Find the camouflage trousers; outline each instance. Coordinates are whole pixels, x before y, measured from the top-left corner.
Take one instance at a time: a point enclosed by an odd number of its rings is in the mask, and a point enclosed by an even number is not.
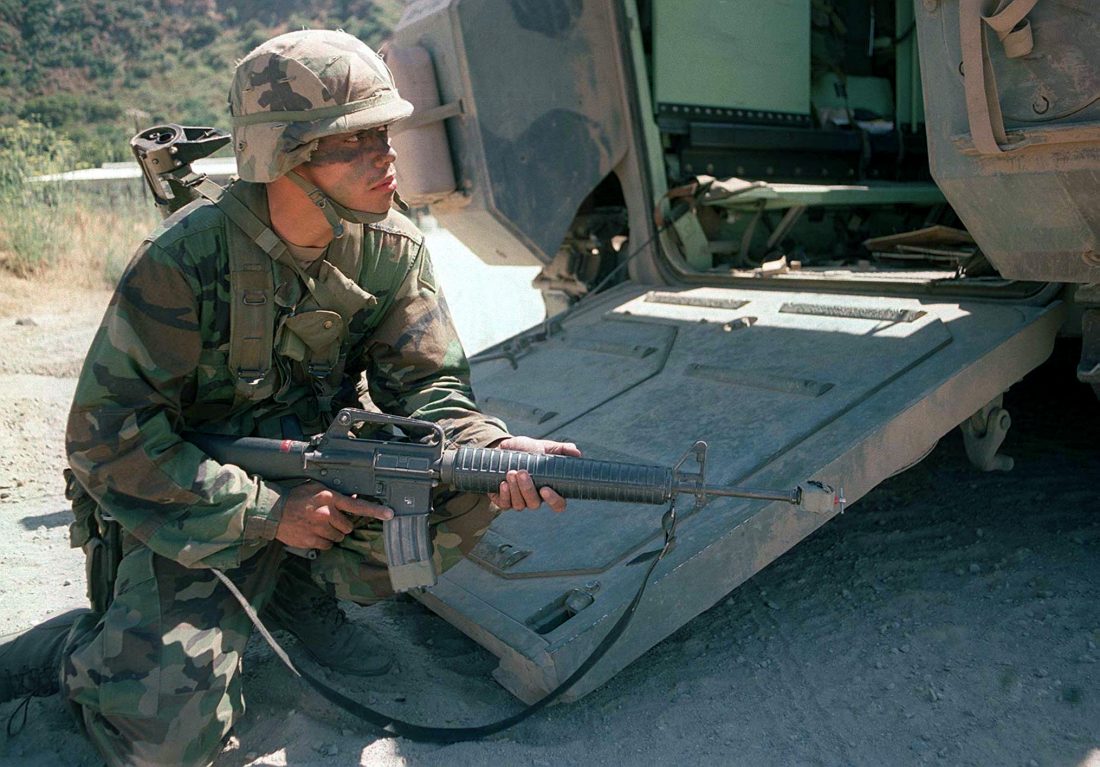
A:
[[[229,731],[246,710],[241,688],[241,659],[253,626],[239,603],[209,569],[189,569],[131,540],[119,567],[113,600],[104,615],[91,615],[72,632],[61,672],[63,690],[93,744],[109,765],[207,765],[217,756]],[[391,595],[378,522],[354,531],[344,541],[312,562],[312,578],[332,594],[366,605]],[[437,563],[443,570],[458,562],[476,543],[497,513],[484,497],[461,495],[437,504],[431,518]],[[280,577],[287,555],[281,544],[274,542],[226,573],[259,612],[277,589],[294,588],[295,578]]]

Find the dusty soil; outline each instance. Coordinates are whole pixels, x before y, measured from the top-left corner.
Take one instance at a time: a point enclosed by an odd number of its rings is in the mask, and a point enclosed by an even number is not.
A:
[[[1100,408],[1074,380],[1075,349],[1067,341],[1049,363],[1005,396],[1014,421],[1004,451],[1017,461],[1010,474],[981,474],[968,467],[957,432],[948,436],[922,464],[887,482],[730,596],[656,647],[599,690],[576,703],[558,706],[489,741],[443,746],[374,738],[287,674],[262,644],[251,645],[244,668],[249,711],[218,765],[598,765],[631,764],[820,765],[942,764],[957,765],[1100,765],[1100,507],[1095,500],[1100,471]],[[82,556],[66,547],[67,512],[60,485],[63,423],[79,364],[107,297],[105,293],[36,292],[33,305],[6,299],[0,306],[0,412],[0,632],[15,630],[83,602]],[[412,601],[395,601],[369,610],[352,609],[354,619],[374,626],[400,659],[396,671],[373,683],[333,681],[369,703],[418,721],[454,724],[487,721],[517,710],[517,702],[491,680],[494,657]],[[56,697],[32,701],[26,728],[16,739],[0,733],[0,764],[97,764]],[[16,709],[11,702],[0,707],[3,720]]]

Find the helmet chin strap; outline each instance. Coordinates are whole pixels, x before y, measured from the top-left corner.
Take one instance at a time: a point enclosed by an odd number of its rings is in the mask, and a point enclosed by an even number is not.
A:
[[[286,176],[301,189],[318,208],[324,216],[332,229],[335,238],[341,238],[346,232],[345,222],[364,224],[379,223],[387,217],[387,212],[379,213],[349,209],[328,196],[319,188],[302,177],[294,171],[289,171]],[[406,209],[404,202],[400,200],[399,204]],[[400,199],[395,195],[395,201]]]

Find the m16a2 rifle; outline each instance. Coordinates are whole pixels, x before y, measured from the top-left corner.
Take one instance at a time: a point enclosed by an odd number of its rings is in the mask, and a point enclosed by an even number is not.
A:
[[[428,522],[433,489],[440,486],[463,492],[480,493],[496,492],[510,470],[526,470],[537,487],[550,487],[566,498],[653,504],[671,503],[680,494],[690,494],[700,506],[709,497],[723,496],[786,502],[820,514],[843,510],[843,491],[811,480],[787,492],[705,485],[706,442],[696,442],[673,468],[488,448],[447,448],[443,427],[433,423],[350,408],[341,410],[328,430],[307,441],[228,437],[188,432],[185,437],[217,461],[233,464],[269,480],[313,479],[335,491],[374,499],[394,510],[393,518],[383,522],[383,537],[392,586],[398,592],[436,584]],[[419,441],[380,440],[356,437],[366,427],[397,427],[408,437],[419,437]],[[694,460],[695,472],[685,468]]]

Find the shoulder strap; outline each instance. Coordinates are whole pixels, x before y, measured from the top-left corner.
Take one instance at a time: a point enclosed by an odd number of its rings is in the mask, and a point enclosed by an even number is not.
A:
[[[227,227],[227,242],[231,300],[228,366],[235,380],[235,391],[237,400],[260,400],[273,395],[276,377],[272,365],[276,311],[273,263],[287,250],[281,239],[228,190],[205,178],[195,189],[224,213],[232,225]]]
[[[320,307],[337,313],[346,321],[364,306],[374,303],[375,299],[333,264],[325,262],[320,280],[304,272],[289,254],[283,240],[234,193],[233,188],[224,188],[204,178],[195,184],[196,191],[217,206],[231,222],[227,234],[232,301],[230,327],[229,367],[235,378],[237,400],[257,400],[272,396],[276,382],[273,364],[276,306],[275,297],[274,262],[285,264],[295,272]],[[354,275],[358,274],[362,245],[362,226],[356,226],[343,238],[337,241],[338,263]],[[331,392],[324,397],[331,400]]]

